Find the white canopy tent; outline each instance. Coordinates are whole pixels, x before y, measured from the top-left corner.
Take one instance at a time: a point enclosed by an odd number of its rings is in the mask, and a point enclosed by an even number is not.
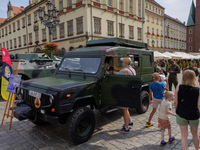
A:
[[[163,54],[169,56],[173,59],[181,59],[183,58],[179,55],[172,53],[168,52],[164,52]]]
[[[165,59],[171,59],[171,57],[163,54],[157,51],[154,51],[154,60]]]
[[[174,54],[178,55],[182,57],[182,59],[195,59],[195,56],[182,52],[175,52]]]

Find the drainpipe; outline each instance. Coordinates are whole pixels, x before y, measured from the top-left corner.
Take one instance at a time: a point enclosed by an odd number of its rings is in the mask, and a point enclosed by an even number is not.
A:
[[[118,37],[118,7],[117,7],[119,2],[120,1],[116,0],[116,11],[117,9],[116,16],[116,37]]]
[[[26,36],[27,50],[28,54],[29,53],[29,49],[28,38],[28,31],[27,18],[27,13],[25,11],[25,17],[26,31]]]
[[[93,20],[92,16],[93,18],[92,9],[92,0],[90,0],[91,4],[90,12],[91,16],[91,40],[93,40]]]
[[[144,42],[144,28],[145,18],[144,14],[145,14],[144,10],[145,12],[144,5],[144,0],[142,0],[142,19],[143,17],[142,24],[142,42]]]

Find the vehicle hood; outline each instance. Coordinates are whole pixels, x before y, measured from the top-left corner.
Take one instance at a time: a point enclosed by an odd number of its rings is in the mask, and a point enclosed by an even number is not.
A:
[[[51,91],[54,92],[59,92],[63,91],[67,89],[74,88],[82,86],[86,86],[95,82],[96,81],[86,81],[78,80],[66,79],[51,77],[45,77],[47,78],[31,79],[33,80],[23,81],[22,83],[22,87],[24,87],[24,88],[38,91],[43,92],[45,91],[47,93]]]

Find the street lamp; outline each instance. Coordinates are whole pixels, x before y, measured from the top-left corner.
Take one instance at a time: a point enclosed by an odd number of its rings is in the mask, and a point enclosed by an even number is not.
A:
[[[155,41],[153,39],[152,42],[151,41],[152,44],[153,50],[154,52],[154,47]]]
[[[40,7],[39,7],[38,11],[38,15],[41,22],[43,24],[48,28],[49,32],[49,42],[53,41],[52,40],[51,38],[52,34],[52,28],[57,27],[55,26],[59,25],[60,19],[60,15],[58,11],[54,5],[49,1],[46,4],[47,8],[47,12]],[[52,51],[51,52],[51,58],[53,58]]]

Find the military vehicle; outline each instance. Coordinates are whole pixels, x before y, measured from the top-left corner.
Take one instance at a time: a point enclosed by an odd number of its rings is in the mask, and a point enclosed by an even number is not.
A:
[[[29,118],[33,123],[38,124],[42,122],[48,122],[57,125],[64,125],[65,127],[66,136],[70,142],[77,144],[85,142],[92,136],[95,126],[95,115],[93,111],[94,109],[103,110],[109,106],[121,106],[125,107],[136,108],[139,113],[144,113],[147,111],[149,104],[149,97],[148,93],[152,75],[154,68],[153,61],[154,59],[153,52],[145,49],[147,45],[144,43],[115,38],[110,39],[106,39],[90,41],[87,43],[87,47],[68,52],[64,56],[56,72],[54,77],[49,77],[24,81],[22,83],[18,88],[17,96],[21,101],[15,109],[14,116],[19,119],[22,118]],[[136,76],[120,75],[108,74],[106,73],[104,64],[108,63],[114,67],[116,72],[123,68],[120,59],[122,57],[127,57],[127,56],[131,58],[133,63],[131,65],[136,69]],[[22,117],[22,112],[17,112],[17,107],[21,111],[20,103],[25,104],[30,111],[24,114],[26,117]]]
[[[11,61],[13,72],[13,74],[15,74],[18,68],[18,74],[21,75],[23,80],[27,80],[29,79],[43,77],[52,76],[54,73],[60,61],[59,59],[57,60],[50,59],[48,55],[44,53],[18,53],[14,54],[10,54]],[[0,75],[1,77],[2,63],[2,53],[0,56],[1,63],[0,61]],[[1,78],[0,80],[1,82]]]

